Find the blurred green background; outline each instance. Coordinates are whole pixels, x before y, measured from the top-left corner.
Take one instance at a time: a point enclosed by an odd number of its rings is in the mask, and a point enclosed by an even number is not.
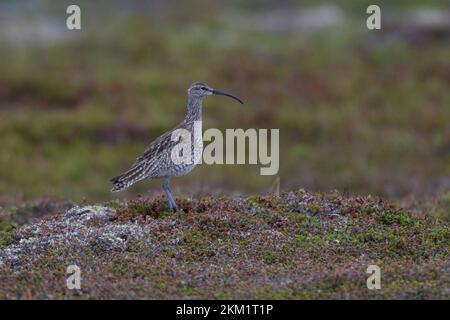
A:
[[[202,81],[213,87],[234,93],[247,103],[242,107],[224,98],[207,98],[204,104],[204,128],[280,128],[280,189],[300,188],[323,191],[337,189],[356,194],[373,194],[399,199],[412,195],[421,197],[438,196],[450,189],[450,14],[448,1],[376,1],[382,10],[382,31],[369,31],[366,27],[366,9],[373,1],[157,1],[0,1],[0,205],[17,199],[35,199],[46,196],[93,201],[132,196],[162,194],[161,181],[143,182],[120,194],[111,195],[109,179],[128,168],[152,140],[181,121],[186,111],[186,91],[191,82]],[[173,180],[173,191],[180,196],[195,196],[207,194],[265,194],[274,192],[275,176],[259,176],[259,166],[235,165],[201,165],[187,176]],[[82,11],[82,31],[67,31],[65,24],[68,4],[79,4]]]

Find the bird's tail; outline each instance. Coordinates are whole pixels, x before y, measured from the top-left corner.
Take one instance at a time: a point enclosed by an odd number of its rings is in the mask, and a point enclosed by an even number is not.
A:
[[[126,172],[119,176],[112,178],[111,181],[114,185],[114,186],[111,190],[111,192],[117,192],[125,189],[129,187],[136,182],[145,178],[146,177],[145,172],[146,165],[143,163],[134,166]]]

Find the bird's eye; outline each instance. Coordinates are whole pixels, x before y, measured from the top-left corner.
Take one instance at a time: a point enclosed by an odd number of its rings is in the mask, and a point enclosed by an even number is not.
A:
[[[207,88],[205,87],[201,87],[202,90],[207,90]]]

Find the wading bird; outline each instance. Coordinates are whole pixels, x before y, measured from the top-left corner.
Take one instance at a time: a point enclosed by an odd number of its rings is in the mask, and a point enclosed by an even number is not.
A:
[[[196,165],[199,161],[192,161],[189,163],[180,163],[173,161],[172,150],[180,141],[173,139],[173,132],[178,129],[183,129],[190,133],[191,137],[191,148],[193,159],[200,160],[203,149],[203,141],[200,127],[200,134],[194,135],[194,130],[196,123],[201,125],[202,117],[202,101],[204,97],[211,95],[222,95],[230,97],[238,101],[243,104],[241,100],[233,95],[222,91],[213,89],[202,83],[193,83],[188,90],[188,99],[187,114],[184,120],[176,127],[160,136],[150,144],[144,152],[135,162],[130,169],[121,175],[116,177],[111,180],[114,185],[112,192],[117,192],[126,189],[138,181],[145,179],[152,179],[163,178],[163,189],[167,196],[170,209],[178,212],[178,208],[174,200],[170,189],[169,182],[171,177],[184,175],[190,172]]]

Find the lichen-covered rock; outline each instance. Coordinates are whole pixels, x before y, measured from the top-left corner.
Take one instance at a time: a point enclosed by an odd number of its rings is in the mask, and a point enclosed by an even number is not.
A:
[[[130,240],[139,241],[144,240],[149,227],[138,223],[128,222],[119,224],[111,223],[117,217],[116,210],[103,206],[87,206],[81,207],[77,206],[59,215],[54,216],[24,227],[13,233],[12,238],[14,239],[10,245],[0,252],[0,262],[9,266],[11,270],[18,271],[25,266],[31,264],[35,260],[54,250],[67,249],[83,255],[85,250],[94,251],[102,255],[107,255],[114,251],[123,251]]]

